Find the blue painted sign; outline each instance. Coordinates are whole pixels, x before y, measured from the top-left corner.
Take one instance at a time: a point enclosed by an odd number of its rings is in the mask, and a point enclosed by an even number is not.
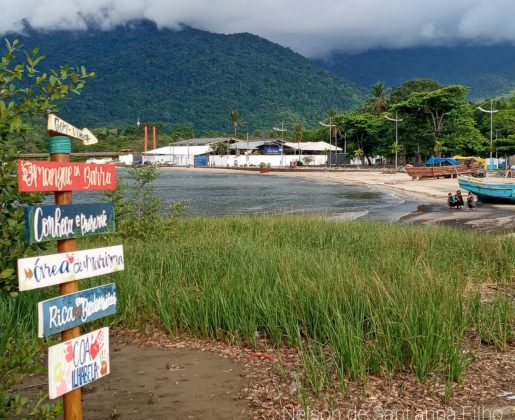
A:
[[[264,145],[263,150],[263,154],[266,155],[280,155],[282,152],[282,147],[277,145]]]
[[[28,243],[36,243],[54,240],[82,237],[100,234],[113,233],[115,229],[114,203],[91,203],[89,204],[55,205],[31,206],[25,208],[25,238]]]
[[[115,313],[117,301],[116,294],[116,285],[113,283],[89,289],[43,301],[38,303],[38,337],[46,337],[51,335]]]

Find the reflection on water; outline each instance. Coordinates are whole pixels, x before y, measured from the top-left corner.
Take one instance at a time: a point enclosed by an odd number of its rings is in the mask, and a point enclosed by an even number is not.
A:
[[[407,202],[392,194],[374,191],[363,186],[344,185],[336,183],[269,175],[199,171],[191,170],[163,170],[160,176],[154,183],[156,190],[163,198],[163,208],[168,208],[170,204],[180,201],[186,202],[190,207],[185,214],[192,215],[221,215],[286,213],[301,214],[320,214],[341,218],[368,218],[390,220],[396,220],[402,215],[415,210],[418,202]],[[84,202],[99,201],[101,194],[93,192],[74,193],[74,202]],[[124,179],[124,169],[118,171],[119,179]]]

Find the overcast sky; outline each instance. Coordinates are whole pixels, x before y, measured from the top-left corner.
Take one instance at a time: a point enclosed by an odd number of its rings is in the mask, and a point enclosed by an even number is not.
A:
[[[23,18],[37,29],[85,29],[89,20],[106,29],[133,19],[146,18],[157,23],[160,27],[177,28],[184,24],[200,29],[221,33],[249,32],[291,48],[300,53],[311,57],[322,56],[333,50],[355,51],[376,47],[403,47],[421,45],[446,45],[458,41],[478,43],[493,43],[501,41],[515,41],[515,0],[510,0],[275,0],[0,0],[0,33],[21,30]]]

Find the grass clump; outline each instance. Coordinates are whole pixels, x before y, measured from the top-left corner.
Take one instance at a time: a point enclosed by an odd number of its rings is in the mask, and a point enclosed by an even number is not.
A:
[[[501,349],[512,339],[513,307],[501,302],[486,304],[476,302],[467,289],[478,288],[484,282],[508,283],[513,281],[512,256],[515,250],[514,241],[484,235],[479,241],[477,234],[443,228],[406,227],[378,222],[359,222],[339,223],[313,217],[281,217],[262,217],[192,218],[181,220],[176,237],[171,241],[163,240],[144,244],[127,243],[128,269],[120,283],[123,319],[134,327],[152,317],[159,319],[169,331],[188,331],[207,338],[239,340],[254,343],[256,331],[275,344],[301,347],[307,372],[312,371],[313,359],[319,368],[328,370],[312,378],[310,388],[321,390],[330,372],[336,372],[342,380],[364,378],[370,374],[399,371],[407,367],[422,381],[431,373],[440,373],[452,381],[459,379],[470,358],[461,348],[466,332],[479,331],[484,343],[494,344]]]
[[[465,334],[478,334],[482,342],[504,349],[513,338],[513,303],[500,300],[482,302],[472,290],[479,290],[483,283],[508,285],[514,281],[513,260],[515,240],[444,228],[409,227],[379,222],[337,222],[315,217],[272,216],[268,217],[241,216],[220,218],[187,218],[178,220],[173,236],[152,235],[152,240],[125,241],[126,271],[112,275],[118,283],[118,321],[129,327],[141,327],[150,322],[159,322],[171,332],[184,331],[207,338],[254,344],[257,333],[268,338],[272,344],[299,347],[304,370],[303,385],[319,395],[335,377],[344,389],[347,380],[364,379],[371,374],[393,373],[408,369],[423,381],[431,374],[440,374],[450,382],[459,380],[470,359],[462,347]],[[106,278],[84,282],[84,286],[106,282]]]

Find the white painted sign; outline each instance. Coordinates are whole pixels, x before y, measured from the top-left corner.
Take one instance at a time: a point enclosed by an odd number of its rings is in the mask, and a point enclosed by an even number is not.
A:
[[[54,399],[103,377],[110,373],[109,347],[109,328],[105,327],[81,336],[50,347],[48,353],[48,364],[49,398]]]
[[[124,258],[122,245],[116,246],[63,253],[19,259],[18,262],[18,270],[19,290],[23,291],[50,286],[66,282],[83,279],[114,272],[124,270]]]
[[[47,130],[53,132],[71,137],[76,138],[82,141],[84,145],[91,145],[99,142],[98,140],[86,127],[81,130],[77,128],[63,120],[53,114],[49,114],[48,119]]]

